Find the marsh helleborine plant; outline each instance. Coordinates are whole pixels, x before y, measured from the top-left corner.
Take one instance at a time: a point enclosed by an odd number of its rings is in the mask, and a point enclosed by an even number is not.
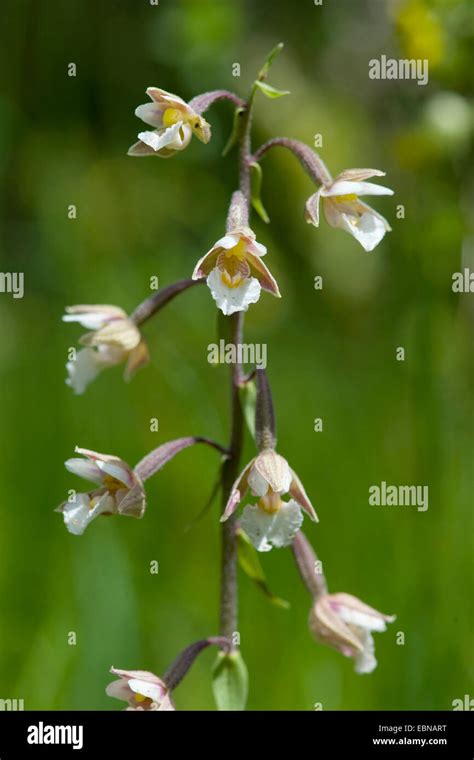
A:
[[[74,494],[58,508],[70,533],[81,535],[92,520],[103,515],[144,516],[146,504],[145,482],[184,448],[203,442],[221,455],[220,483],[223,496],[220,625],[219,634],[187,645],[161,678],[150,671],[110,669],[117,678],[107,688],[107,694],[127,703],[126,710],[159,711],[175,710],[171,692],[184,677],[197,655],[210,644],[220,648],[213,672],[214,695],[219,709],[245,709],[247,693],[247,671],[240,653],[237,620],[237,561],[248,571],[249,563],[262,572],[257,553],[291,546],[300,574],[312,597],[308,626],[315,639],[354,659],[357,673],[370,673],[376,666],[372,632],[383,631],[394,618],[380,613],[347,593],[330,593],[313,549],[301,530],[304,516],[317,523],[316,512],[300,479],[276,446],[274,410],[268,376],[264,370],[257,367],[247,375],[239,363],[231,366],[231,432],[227,446],[201,436],[188,436],[163,443],[132,467],[116,455],[103,455],[87,449],[75,449],[82,456],[66,460],[68,471],[94,484],[91,491]],[[280,298],[279,286],[263,258],[268,253],[249,223],[252,208],[265,222],[269,220],[260,198],[261,161],[273,147],[282,147],[294,154],[317,188],[305,204],[304,219],[318,228],[321,210],[330,226],[346,231],[367,251],[373,250],[390,228],[386,220],[359,197],[393,194],[390,189],[366,180],[384,175],[377,169],[347,169],[333,178],[317,153],[305,144],[289,138],[275,137],[252,152],[251,129],[255,96],[260,92],[272,98],[286,94],[266,83],[271,64],[282,47],[281,43],[270,53],[245,100],[225,89],[200,94],[189,101],[154,86],[146,89],[150,102],[136,108],[137,117],[154,129],[139,132],[137,141],[129,150],[129,156],[171,158],[187,148],[194,134],[205,145],[211,138],[211,127],[203,115],[216,101],[227,100],[235,107],[233,130],[225,151],[238,147],[239,184],[231,196],[224,234],[189,269],[189,278],[171,284],[140,304],[130,315],[116,305],[82,305],[68,307],[63,321],[80,323],[88,332],[79,339],[83,347],[67,365],[68,384],[80,395],[104,368],[124,363],[126,380],[148,360],[148,349],[140,329],[171,300],[193,286],[205,284],[226,321],[230,344],[237,348],[243,341],[244,313],[266,293]],[[244,425],[243,403],[253,396],[254,433],[256,454],[239,474]],[[241,548],[245,550],[245,561],[238,555]],[[250,501],[240,509],[247,496]]]

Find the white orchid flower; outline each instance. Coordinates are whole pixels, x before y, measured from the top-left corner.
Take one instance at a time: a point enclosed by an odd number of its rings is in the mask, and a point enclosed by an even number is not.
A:
[[[123,708],[127,711],[170,711],[175,710],[168,687],[159,677],[149,671],[133,670],[122,670],[112,667],[110,672],[119,677],[105,688],[108,696],[127,702],[129,707]]]
[[[328,184],[322,186],[306,202],[305,217],[307,221],[317,227],[319,226],[319,207],[321,201],[326,220],[333,227],[343,229],[354,237],[363,247],[367,251],[372,251],[391,228],[386,219],[368,205],[359,200],[359,196],[374,195],[392,195],[393,191],[387,187],[364,181],[372,176],[384,176],[384,172],[374,169],[351,169],[344,171]]]
[[[259,497],[257,504],[245,506],[239,523],[254,546],[259,551],[265,552],[271,550],[272,546],[277,548],[289,546],[303,522],[302,509],[315,521],[318,519],[314,509],[297,475],[289,466],[287,461],[272,449],[263,449],[245,468],[235,482],[221,520],[225,521],[233,514],[249,488],[253,496]],[[288,502],[283,501],[282,496],[287,493],[292,497]]]
[[[128,155],[135,156],[155,155],[163,158],[167,158],[186,148],[190,141],[193,133],[204,143],[208,143],[211,137],[210,125],[202,116],[198,114],[183,100],[178,96],[155,87],[149,87],[146,91],[152,102],[138,106],[135,112],[136,116],[155,128],[153,131],[143,131],[138,134],[139,141],[129,148]]]
[[[127,362],[124,376],[127,381],[149,358],[147,347],[138,328],[121,308],[110,305],[75,305],[67,308],[62,320],[66,322],[77,322],[90,331],[79,340],[86,347],[77,353],[75,359],[67,362],[66,367],[68,373],[67,384],[71,386],[76,394],[81,394],[103,369],[122,363]]]
[[[395,621],[395,616],[387,616],[368,606],[354,596],[344,593],[324,594],[317,598],[310,614],[309,623],[310,629],[317,640],[335,648],[345,656],[354,658],[356,672],[360,674],[372,672],[377,666],[373,636],[372,632],[382,632],[386,630],[386,623]]]
[[[65,462],[65,466],[68,471],[78,476],[97,484],[99,487],[87,493],[76,493],[72,499],[61,504],[56,511],[61,512],[68,531],[76,535],[81,535],[92,520],[101,514],[119,514],[141,518],[144,513],[146,505],[145,494],[141,478],[136,473],[127,463],[115,456],[102,454],[89,450],[76,447],[75,452],[86,458],[71,458]]]
[[[247,227],[228,231],[226,235],[218,240],[210,250],[198,262],[193,273],[193,280],[207,276],[207,284],[218,307],[227,316],[239,311],[246,311],[249,305],[258,302],[262,288],[280,298],[280,294],[277,283],[261,259],[268,251],[265,246],[257,242],[254,232]]]

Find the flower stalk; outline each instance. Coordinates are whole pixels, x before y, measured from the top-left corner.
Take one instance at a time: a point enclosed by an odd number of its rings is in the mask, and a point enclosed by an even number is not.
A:
[[[170,691],[174,690],[186,675],[197,657],[203,650],[212,645],[218,646],[221,651],[227,654],[231,651],[231,644],[228,638],[219,636],[217,637],[211,637],[195,642],[184,649],[176,658],[163,675],[163,680]]]

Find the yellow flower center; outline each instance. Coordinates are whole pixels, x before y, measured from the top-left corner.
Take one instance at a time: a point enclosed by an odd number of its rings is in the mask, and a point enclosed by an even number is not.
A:
[[[259,508],[268,514],[272,514],[276,513],[280,510],[282,503],[281,499],[280,494],[276,492],[269,488],[267,494],[260,499],[258,503]]]
[[[120,489],[124,489],[126,486],[118,480],[113,477],[109,475],[104,475],[102,482],[104,486],[109,492],[113,493]]]
[[[164,111],[163,116],[163,123],[165,127],[169,127],[174,125],[179,121],[183,121],[183,114],[177,109],[169,108]]]
[[[218,256],[217,265],[221,273],[221,280],[224,285],[230,288],[236,288],[246,279],[250,276],[250,266],[246,260],[247,252],[245,241],[241,240],[231,249],[222,251]]]
[[[144,695],[136,693],[134,696],[135,701],[139,703],[142,703],[148,698],[144,696]]]
[[[355,194],[345,194],[347,195],[342,195],[334,196],[333,199],[334,200],[338,203],[342,203],[356,201],[357,199],[357,195]]]

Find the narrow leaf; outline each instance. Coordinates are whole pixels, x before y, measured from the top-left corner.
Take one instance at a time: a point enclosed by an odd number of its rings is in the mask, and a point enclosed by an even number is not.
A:
[[[260,217],[265,223],[269,223],[269,217],[263,205],[261,198],[261,192],[263,173],[260,164],[256,163],[251,163],[251,201],[253,207]]]
[[[259,73],[258,77],[259,81],[265,79],[272,64],[275,59],[283,49],[285,43],[280,42],[271,50],[264,63]]]
[[[245,532],[239,528],[237,532],[238,546],[238,558],[239,564],[242,569],[256,584],[274,605],[284,609],[289,609],[290,605],[289,602],[274,595],[269,588],[267,582],[266,577],[258,556],[258,552],[254,548]]]
[[[290,91],[286,90],[280,90],[264,82],[257,80],[255,84],[267,97],[272,99],[277,98],[290,94]]]
[[[243,119],[243,115],[246,108],[238,107],[234,110],[233,125],[231,133],[225,146],[222,152],[222,156],[226,156],[232,148],[238,141],[241,133],[241,127]]]
[[[212,685],[215,702],[219,711],[239,711],[244,710],[247,701],[248,689],[248,672],[244,661],[239,651],[234,651],[228,654],[219,653],[214,664],[212,672]]]

